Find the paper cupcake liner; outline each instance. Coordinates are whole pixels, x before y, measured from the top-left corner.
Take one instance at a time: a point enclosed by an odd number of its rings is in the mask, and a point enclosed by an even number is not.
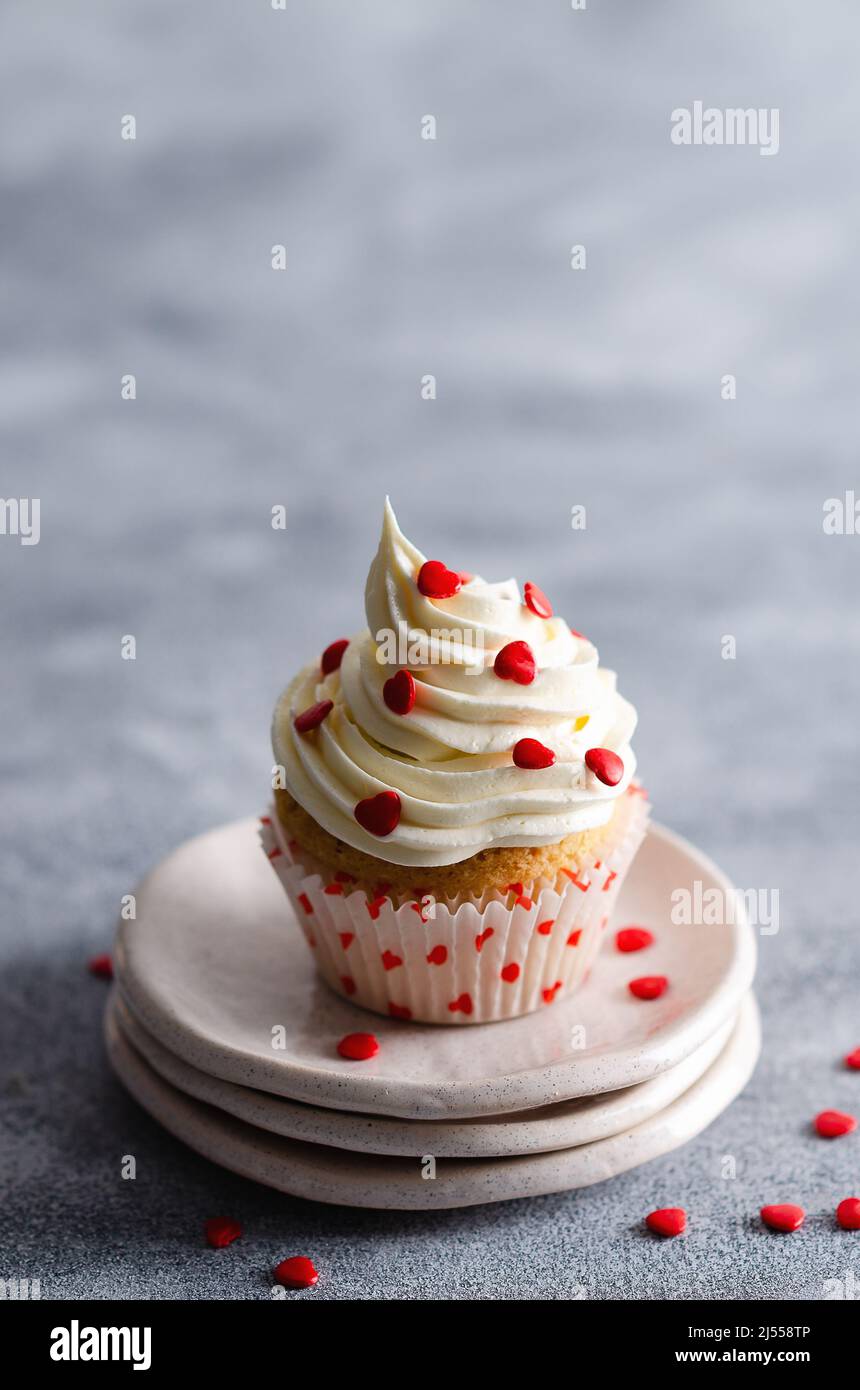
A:
[[[605,845],[590,853],[589,862],[564,868],[553,881],[544,878],[500,892],[449,899],[385,896],[371,899],[344,874],[334,876],[285,835],[274,808],[261,819],[260,838],[264,849],[289,898],[320,973],[335,991],[368,1009],[387,1016],[439,1024],[485,1023],[520,1016],[546,1007],[579,987],[588,976],[626,873],[644,837],[648,816],[647,795],[641,787],[631,785],[606,829]]]

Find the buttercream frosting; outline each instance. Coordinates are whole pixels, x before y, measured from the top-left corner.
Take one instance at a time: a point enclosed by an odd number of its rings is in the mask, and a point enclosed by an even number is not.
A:
[[[392,863],[421,866],[452,864],[491,847],[546,845],[606,823],[635,773],[635,761],[630,742],[638,716],[617,690],[615,673],[600,667],[596,647],[557,616],[540,618],[525,605],[515,579],[493,584],[473,575],[450,598],[427,598],[415,582],[426,559],[402,533],[386,498],[381,540],[366,582],[365,605],[368,627],[350,639],[339,668],[323,677],[318,660],[301,670],[277,702],[273,724],[273,748],[288,792],[325,830],[356,848]],[[389,789],[399,793],[402,814],[395,830],[381,839],[360,826],[354,813],[357,802]],[[528,686],[500,678],[493,669],[497,652],[513,641],[527,643],[535,655],[536,677]],[[384,682],[405,665],[415,680],[415,704],[405,716],[388,709],[383,694]],[[615,786],[608,786],[585,767],[585,753],[595,747],[610,749],[623,759],[623,776]],[[534,738],[556,754],[553,766],[531,769],[515,766],[511,749],[521,739]],[[311,734],[297,732],[294,717],[318,701],[332,700],[333,709]]]

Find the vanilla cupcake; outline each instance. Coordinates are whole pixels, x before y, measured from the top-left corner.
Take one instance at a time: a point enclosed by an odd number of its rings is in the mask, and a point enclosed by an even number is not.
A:
[[[647,821],[647,797],[634,781],[635,759],[630,744],[637,714],[616,690],[615,675],[599,666],[596,648],[555,614],[545,595],[532,583],[489,583],[426,558],[403,536],[386,500],[381,541],[367,580],[365,605],[368,627],[352,638],[335,641],[293,680],[276,704],[273,725],[275,803],[261,830],[264,847],[286,890],[321,973],[334,990],[379,1013],[435,1023],[487,1022],[543,1009],[577,987],[589,972],[626,871],[643,837]]]

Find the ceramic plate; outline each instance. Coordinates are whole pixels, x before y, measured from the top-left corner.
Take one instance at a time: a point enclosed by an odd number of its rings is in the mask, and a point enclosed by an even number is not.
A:
[[[184,844],[154,869],[137,890],[137,918],[121,924],[115,960],[121,989],[144,1026],[171,1052],[198,1069],[222,1079],[316,1105],[416,1119],[450,1119],[519,1111],[625,1087],[660,1075],[688,1057],[736,1013],[752,982],[755,959],[754,935],[745,920],[714,927],[672,925],[669,915],[674,890],[732,892],[731,883],[707,858],[671,832],[652,825],[626,879],[607,940],[586,987],[535,1014],[508,1021],[460,1029],[401,1022],[372,1015],[334,994],[317,978],[309,952],[280,885],[258,844],[255,821],[230,824]],[[335,1048],[340,1037],[353,1031],[373,1031],[382,1043],[377,1057],[362,1065],[343,1061]],[[613,949],[614,928],[631,923],[649,925],[657,939],[646,951],[626,956]],[[642,974],[667,974],[671,986],[660,999],[645,1002],[630,995],[627,981]]]
[[[290,1194],[317,1201],[372,1208],[429,1209],[460,1207],[556,1192],[597,1183],[675,1149],[706,1127],[744,1087],[753,1069],[760,1047],[758,1013],[751,997],[745,1001],[729,1042],[709,1069],[683,1096],[638,1126],[602,1140],[551,1153],[489,1159],[399,1158],[362,1154],[287,1139],[254,1127],[190,1098],[162,1079],[122,1035],[109,1012],[106,1016],[106,1039],[113,1067],[131,1094],[170,1132],[205,1157],[241,1175]]]
[[[736,1022],[722,1025],[716,1034],[681,1063],[651,1080],[603,1096],[585,1097],[552,1106],[500,1116],[479,1116],[469,1120],[430,1121],[408,1120],[311,1106],[229,1083],[197,1070],[167,1051],[144,1029],[115,991],[108,1008],[116,1025],[158,1075],[189,1096],[212,1105],[249,1124],[289,1138],[361,1152],[415,1157],[430,1153],[440,1157],[490,1157],[545,1152],[602,1139],[634,1127],[666,1107],[698,1080],[721,1052]]]

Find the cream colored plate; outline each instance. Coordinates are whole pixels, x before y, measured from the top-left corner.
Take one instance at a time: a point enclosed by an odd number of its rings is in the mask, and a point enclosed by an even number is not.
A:
[[[199,1071],[167,1051],[144,1029],[115,991],[108,1007],[118,1028],[159,1075],[188,1096],[209,1104],[249,1124],[292,1139],[373,1154],[416,1157],[430,1152],[438,1157],[492,1157],[544,1152],[599,1140],[634,1127],[666,1107],[701,1077],[725,1046],[736,1020],[723,1024],[714,1036],[676,1066],[649,1081],[601,1096],[585,1097],[538,1109],[500,1116],[479,1116],[471,1120],[431,1121],[409,1120],[315,1107],[226,1082]]]
[[[235,1172],[292,1195],[323,1202],[374,1208],[426,1209],[459,1207],[550,1193],[597,1183],[673,1150],[704,1129],[738,1094],[750,1077],[760,1050],[760,1027],[753,996],[746,999],[729,1042],[705,1074],[681,1097],[640,1125],[609,1138],[550,1153],[487,1159],[444,1159],[430,1153],[410,1159],[361,1154],[287,1139],[253,1127],[188,1097],[161,1078],[123,1036],[108,1012],[106,1016],[106,1039],[113,1068],[130,1092],[164,1127],[203,1156]]]
[[[671,895],[676,889],[733,891],[727,878],[697,850],[667,830],[652,825],[623,886],[613,926],[634,922],[652,927],[658,940],[649,950],[625,956],[613,949],[611,930],[586,987],[531,1016],[460,1030],[389,1020],[370,1014],[332,993],[319,979],[282,889],[260,849],[253,820],[228,825],[184,844],[154,869],[137,890],[137,918],[120,926],[116,963],[121,990],[145,1027],[166,1049],[199,1070],[231,1082],[320,1106],[416,1119],[452,1119],[525,1110],[617,1089],[658,1076],[687,1058],[735,1015],[753,980],[755,940],[745,920],[719,927],[677,926],[670,922]],[[362,1065],[343,1061],[335,1050],[339,1038],[352,1031],[373,1031],[382,1043],[378,1057]],[[626,984],[634,975],[667,974],[672,985],[659,1000],[644,1002],[631,997]]]

